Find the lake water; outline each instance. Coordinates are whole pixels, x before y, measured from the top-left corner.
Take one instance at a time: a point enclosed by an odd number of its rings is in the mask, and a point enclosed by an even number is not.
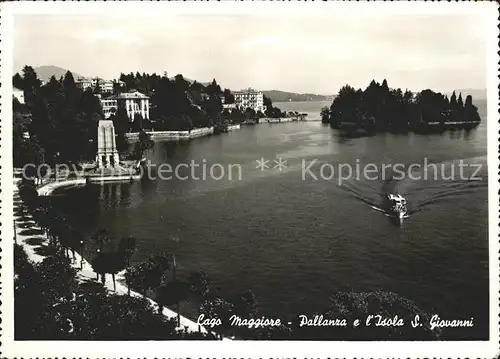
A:
[[[416,302],[421,308],[444,318],[468,319],[474,317],[475,327],[469,330],[458,329],[451,334],[454,338],[488,338],[488,206],[486,154],[486,103],[477,103],[483,119],[481,126],[470,132],[446,132],[442,135],[382,134],[372,137],[352,139],[341,138],[336,131],[316,121],[248,126],[231,133],[194,140],[187,144],[176,145],[158,142],[148,157],[155,164],[168,163],[173,166],[193,160],[200,164],[241,165],[242,180],[232,179],[144,180],[130,184],[112,184],[67,190],[53,198],[54,203],[78,221],[82,231],[89,235],[99,228],[105,228],[116,238],[127,235],[136,236],[139,246],[134,262],[160,252],[177,253],[178,272],[181,277],[198,270],[204,270],[225,296],[247,289],[255,291],[260,311],[269,316],[291,318],[303,313],[320,312],[328,308],[329,296],[335,291],[350,288],[357,291],[383,290],[396,292]],[[318,176],[322,164],[403,164],[422,163],[426,159],[443,167],[447,174],[462,160],[466,164],[482,166],[479,181],[434,179],[418,180],[407,178],[398,181],[359,179],[346,180],[340,186],[336,180],[302,178],[302,163],[317,160],[312,171]],[[412,215],[400,226],[379,211],[381,192],[398,191],[408,199]],[[256,159],[274,160],[279,157],[287,160],[287,167],[281,170],[270,168],[262,171],[256,167]],[[323,103],[288,103],[286,109],[319,114]],[[467,179],[476,170],[470,167],[464,169]]]
[[[277,102],[272,104],[279,108],[283,111],[297,111],[301,113],[308,113],[308,120],[319,121],[321,120],[320,112],[323,107],[330,107],[332,102],[333,101],[306,101],[302,102]]]

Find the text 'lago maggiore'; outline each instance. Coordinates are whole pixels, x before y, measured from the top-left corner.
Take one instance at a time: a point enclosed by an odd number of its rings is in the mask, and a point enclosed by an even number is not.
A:
[[[343,318],[326,318],[322,315],[317,315],[310,317],[303,315],[299,315],[297,323],[299,327],[324,327],[328,326],[333,327],[346,327],[350,326],[355,327],[363,326],[370,327],[404,327],[408,321],[396,315],[392,317],[385,317],[381,315],[369,315],[364,318],[349,319]],[[233,314],[229,319],[228,323],[224,323],[220,318],[209,318],[202,314],[198,318],[197,323],[208,328],[214,328],[224,324],[232,326],[254,328],[280,326],[284,324],[292,325],[292,322],[283,323],[280,319],[274,318],[268,318],[263,316],[259,318],[243,318]],[[413,328],[429,325],[431,330],[436,328],[455,327],[474,327],[474,320],[472,317],[468,319],[443,319],[434,314],[426,324],[419,315],[415,315],[409,322]]]

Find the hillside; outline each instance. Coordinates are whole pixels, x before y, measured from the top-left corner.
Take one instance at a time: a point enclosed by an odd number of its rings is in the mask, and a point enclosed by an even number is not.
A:
[[[270,98],[274,102],[286,102],[309,101],[321,101],[330,100],[332,96],[328,96],[313,94],[305,93],[299,94],[301,93],[294,93],[276,90],[270,90],[268,91],[263,91],[264,95]]]
[[[37,74],[39,79],[46,82],[52,77],[50,76],[55,76],[58,80],[62,75],[63,77],[68,70],[55,66],[40,66],[38,67],[34,67],[34,69]],[[72,72],[74,78],[76,78],[82,76],[74,72]]]

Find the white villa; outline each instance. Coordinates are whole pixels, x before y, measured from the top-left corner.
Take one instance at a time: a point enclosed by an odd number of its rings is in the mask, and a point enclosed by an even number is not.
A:
[[[136,114],[142,115],[143,119],[149,119],[149,109],[150,105],[149,100],[151,99],[147,96],[135,90],[131,90],[131,91],[114,96],[113,97],[117,102],[117,108],[124,108],[127,112],[127,114],[130,120],[133,120]]]
[[[121,108],[125,109],[128,117],[130,121],[133,121],[136,114],[140,114],[145,119],[149,119],[149,108],[150,106],[149,97],[135,90],[131,90],[131,91],[114,96],[111,96],[103,99],[102,96],[97,96],[100,100],[105,118],[109,118],[111,114]]]
[[[242,108],[243,110],[247,108],[251,108],[255,110],[255,111],[259,111],[263,112],[266,110],[266,106],[264,106],[263,97],[263,91],[257,91],[250,89],[247,90],[244,90],[233,93],[235,100],[235,105]]]

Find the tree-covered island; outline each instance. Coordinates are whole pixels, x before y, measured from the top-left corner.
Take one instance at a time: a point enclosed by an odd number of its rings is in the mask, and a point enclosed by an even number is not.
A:
[[[349,85],[342,86],[329,109],[324,107],[321,113],[323,123],[329,123],[331,127],[351,133],[373,134],[379,132],[405,132],[409,131],[416,132],[439,132],[450,128],[465,129],[471,129],[479,125],[481,120],[477,107],[472,104],[472,95],[467,95],[464,102],[461,92],[457,97],[454,91],[450,98],[445,95],[428,89],[415,93],[408,90],[390,89],[385,78],[381,84],[373,80],[365,90],[356,89]]]

